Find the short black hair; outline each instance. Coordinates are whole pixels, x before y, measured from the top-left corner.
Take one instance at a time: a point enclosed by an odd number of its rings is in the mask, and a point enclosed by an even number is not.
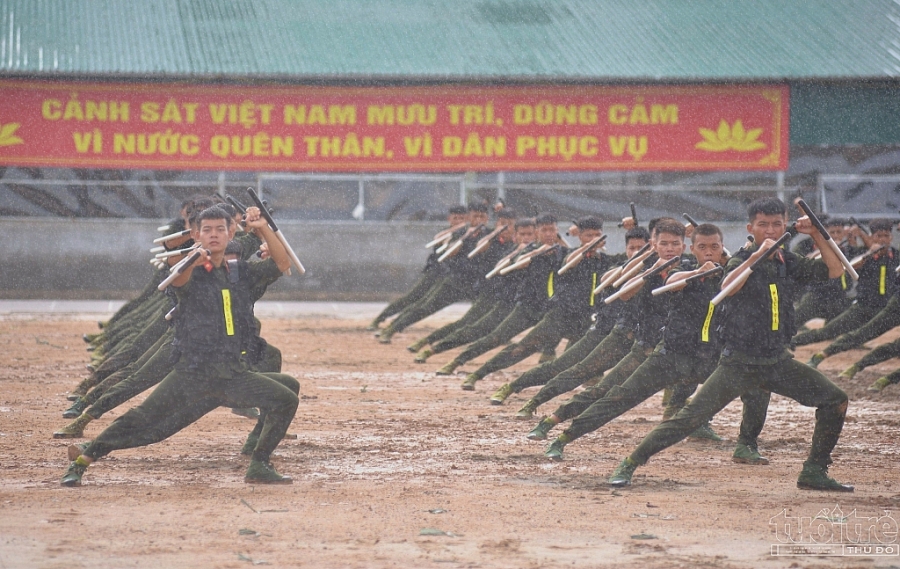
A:
[[[190,208],[192,204],[199,201],[204,200],[210,199],[210,197],[206,195],[200,194],[196,194],[187,198],[181,202],[180,209]]]
[[[787,209],[783,201],[777,198],[768,197],[758,199],[750,203],[748,207],[748,220],[752,223],[757,215],[786,215]]]
[[[211,197],[207,196],[199,196],[192,200],[190,204],[187,207],[187,212],[190,219],[194,214],[198,214],[211,207],[215,206],[219,203]]]
[[[599,218],[592,216],[588,216],[575,221],[575,225],[581,230],[602,230],[603,223]]]
[[[557,224],[558,220],[556,216],[550,213],[542,213],[535,218],[536,225],[542,225]]]
[[[448,215],[463,215],[467,213],[467,208],[461,204],[456,206],[450,207],[448,211]]]
[[[683,224],[673,219],[667,218],[663,218],[656,224],[654,229],[657,235],[664,233],[677,236],[684,240],[685,234],[685,228]]]
[[[827,228],[828,227],[835,227],[839,226],[842,227],[846,225],[846,221],[844,219],[837,217],[829,217],[823,221],[823,225]]]
[[[515,229],[517,230],[524,227],[535,227],[536,224],[534,218],[521,218],[516,221],[515,225]]]
[[[196,217],[196,224],[198,229],[203,220],[217,220],[222,219],[226,220],[226,224],[230,229],[233,219],[224,209],[217,205],[202,210]]]
[[[724,240],[723,234],[720,228],[715,225],[707,223],[703,223],[694,228],[692,236],[692,241],[697,236],[708,236],[717,235]]]
[[[484,203],[476,202],[468,205],[467,210],[470,212],[488,213],[489,207]]]
[[[674,224],[681,225],[683,230],[684,229],[683,225],[678,221],[673,218],[669,217],[660,217],[652,220],[649,225],[649,230],[652,235],[658,234],[661,225],[670,225]],[[668,233],[672,233],[671,231],[667,231]],[[684,234],[682,232],[682,237]]]
[[[869,228],[872,233],[879,231],[892,231],[894,226],[894,222],[892,220],[884,218],[878,218],[872,219],[869,223]]]
[[[625,237],[626,245],[629,240],[635,239],[639,239],[645,241],[650,241],[650,235],[649,231],[645,228],[640,226],[636,226],[626,232]]]
[[[516,219],[517,216],[514,210],[510,209],[503,209],[498,212],[497,217],[500,219]]]
[[[237,210],[231,204],[225,203],[221,203],[216,205],[221,208],[227,213],[231,216],[233,217],[237,215]]]

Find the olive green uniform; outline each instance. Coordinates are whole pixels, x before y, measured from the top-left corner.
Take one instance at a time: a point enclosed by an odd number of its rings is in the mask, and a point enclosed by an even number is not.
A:
[[[660,424],[646,436],[629,458],[636,465],[644,464],[652,456],[688,436],[738,396],[756,389],[773,392],[793,399],[805,406],[817,407],[816,422],[807,463],[826,469],[831,461],[831,452],[836,444],[842,429],[848,401],[846,394],[816,370],[795,360],[787,348],[796,329],[792,301],[797,286],[826,281],[829,269],[823,262],[809,260],[791,253],[776,252],[772,257],[760,263],[740,290],[724,302],[723,340],[724,348],[718,366],[689,403],[675,417]],[[750,255],[750,251],[741,251],[728,263],[727,270],[732,271]]]
[[[856,299],[850,307],[827,323],[824,327],[796,334],[792,345],[801,346],[832,339],[855,330],[873,318],[885,307],[897,288],[895,270],[897,268],[900,255],[893,247],[875,254],[864,261],[858,270],[859,277]]]
[[[680,385],[690,386],[690,391],[686,391],[678,404],[679,408],[692,390],[714,371],[720,350],[716,309],[710,302],[718,291],[721,278],[715,276],[688,283],[685,288],[671,293],[669,317],[662,341],[653,352],[623,384],[612,386],[607,393],[575,418],[563,434],[566,441],[571,441],[597,429],[636,406],[664,388]],[[767,392],[756,390],[745,401],[745,419],[742,423],[739,443],[756,447],[756,440],[764,425],[769,397]]]
[[[203,268],[197,268],[188,283],[176,290],[183,313],[177,317],[175,348],[181,355],[175,367],[143,403],[123,414],[86,447],[83,453],[88,458],[97,459],[117,449],[137,447],[161,441],[194,422],[218,406],[259,407],[266,416],[252,458],[257,461],[268,462],[271,453],[284,436],[298,405],[299,384],[292,377],[281,374],[261,374],[250,371],[248,364],[242,359],[240,346],[247,346],[252,322],[252,304],[249,289],[275,281],[281,274],[274,262],[270,260],[250,265],[238,264],[239,272],[225,264],[204,275]],[[244,280],[230,281],[236,273]]]

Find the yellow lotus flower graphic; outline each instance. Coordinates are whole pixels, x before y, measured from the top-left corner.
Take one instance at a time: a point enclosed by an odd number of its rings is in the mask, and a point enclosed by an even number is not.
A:
[[[20,123],[8,123],[4,125],[0,125],[0,146],[6,146],[18,144],[23,144],[24,142],[21,138],[15,135],[16,130],[21,126]]]
[[[748,152],[766,148],[766,144],[757,140],[763,131],[762,127],[746,131],[741,120],[737,120],[731,127],[723,118],[716,131],[700,127],[699,132],[704,140],[695,144],[696,148],[712,152],[720,152],[731,150],[742,152]]]

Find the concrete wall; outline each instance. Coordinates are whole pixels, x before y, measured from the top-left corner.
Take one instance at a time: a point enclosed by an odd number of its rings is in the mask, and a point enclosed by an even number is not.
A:
[[[155,229],[165,220],[24,218],[0,218],[0,296],[8,298],[124,298],[143,288],[153,271],[149,263],[152,240],[160,235]],[[270,291],[272,298],[377,300],[389,298],[408,289],[418,277],[428,253],[423,245],[444,226],[438,223],[284,222],[278,224],[307,268],[307,275],[282,278]],[[733,250],[741,246],[746,235],[743,223],[722,225],[726,233],[726,246]],[[609,226],[609,252],[624,250],[623,230]]]

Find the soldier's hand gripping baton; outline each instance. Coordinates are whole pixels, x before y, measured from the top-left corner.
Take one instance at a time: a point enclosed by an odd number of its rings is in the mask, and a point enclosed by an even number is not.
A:
[[[508,227],[507,225],[497,226],[491,233],[479,240],[475,247],[466,257],[470,259],[487,249],[493,239],[497,237],[501,233]]]
[[[465,234],[448,246],[438,259],[438,262],[442,262],[455,254],[462,246],[465,239],[484,228],[483,224],[468,229]]]
[[[792,238],[790,233],[786,232],[766,252],[749,266],[715,296],[711,301],[712,305],[717,305],[748,280],[755,268],[773,254],[785,243]]]
[[[641,257],[650,249],[651,245],[649,242],[643,246],[623,265],[614,270],[609,276],[601,280],[598,286],[594,289],[593,294],[598,294],[603,290],[611,285],[618,280],[623,274],[625,270],[631,269],[640,257],[641,262],[647,256]]]
[[[630,208],[632,216],[631,216],[634,222],[635,226],[639,225],[638,224],[638,220],[636,214],[636,208],[634,202],[630,202]],[[622,221],[617,224],[618,227],[622,227],[624,225]]]
[[[628,263],[620,277],[613,282],[613,287],[619,287],[638,274],[642,271],[643,267],[642,263],[647,259],[656,254],[654,250],[647,250],[636,258]]]
[[[857,256],[850,260],[850,264],[855,268],[861,266],[865,260],[882,250],[884,246],[880,244],[876,244],[873,248],[860,255]]]
[[[283,234],[278,228],[267,207],[252,188],[248,188],[248,193],[256,206],[260,209],[260,214],[264,217],[274,233],[285,249],[289,257],[301,275],[307,272],[294,251]]]
[[[181,255],[185,255],[200,246],[200,243],[196,243],[192,246],[187,248],[176,250],[159,253],[155,255],[155,259],[160,260],[168,259],[168,258]]]
[[[651,292],[654,297],[664,293],[671,291],[679,290],[686,287],[690,283],[713,275],[720,272],[724,271],[724,267],[718,265],[717,267],[670,284],[665,285],[652,290]]]
[[[664,271],[681,260],[681,258],[676,256],[657,267],[649,269],[636,278],[631,282],[622,287],[619,291],[611,295],[604,300],[604,304],[609,304],[623,296],[640,287],[643,282],[652,277]]]
[[[518,245],[513,251],[498,261],[493,269],[485,275],[485,279],[490,279],[511,263],[513,258],[514,258],[525,248],[530,244],[522,244]]]
[[[592,241],[573,252],[572,258],[561,267],[557,272],[558,275],[563,275],[582,261],[587,252],[601,245],[606,239],[607,235],[603,235],[592,240]]]
[[[849,220],[851,224],[857,226],[862,232],[868,236],[871,236],[871,232],[865,227],[857,220],[852,215],[849,219]]]
[[[541,246],[525,254],[514,263],[500,270],[500,275],[505,275],[511,272],[528,266],[533,258],[544,253],[553,248],[558,246],[554,245],[554,246],[543,244]]]
[[[191,230],[190,229],[186,229],[181,231],[166,235],[153,240],[153,244],[159,244],[164,243],[171,240],[177,239],[190,234]]]
[[[192,254],[171,268],[171,274],[158,285],[158,290],[163,291],[187,269],[191,265],[201,256],[201,250],[195,250]],[[205,251],[209,255],[209,251]]]
[[[804,200],[798,199],[797,204],[809,219],[825,240],[828,246],[835,254],[854,281],[858,281],[859,275],[835,242],[824,226],[812,210]]]
[[[435,235],[432,241],[428,242],[425,246],[426,250],[435,246],[446,242],[452,239],[452,234],[466,226],[466,221],[441,231]]]

